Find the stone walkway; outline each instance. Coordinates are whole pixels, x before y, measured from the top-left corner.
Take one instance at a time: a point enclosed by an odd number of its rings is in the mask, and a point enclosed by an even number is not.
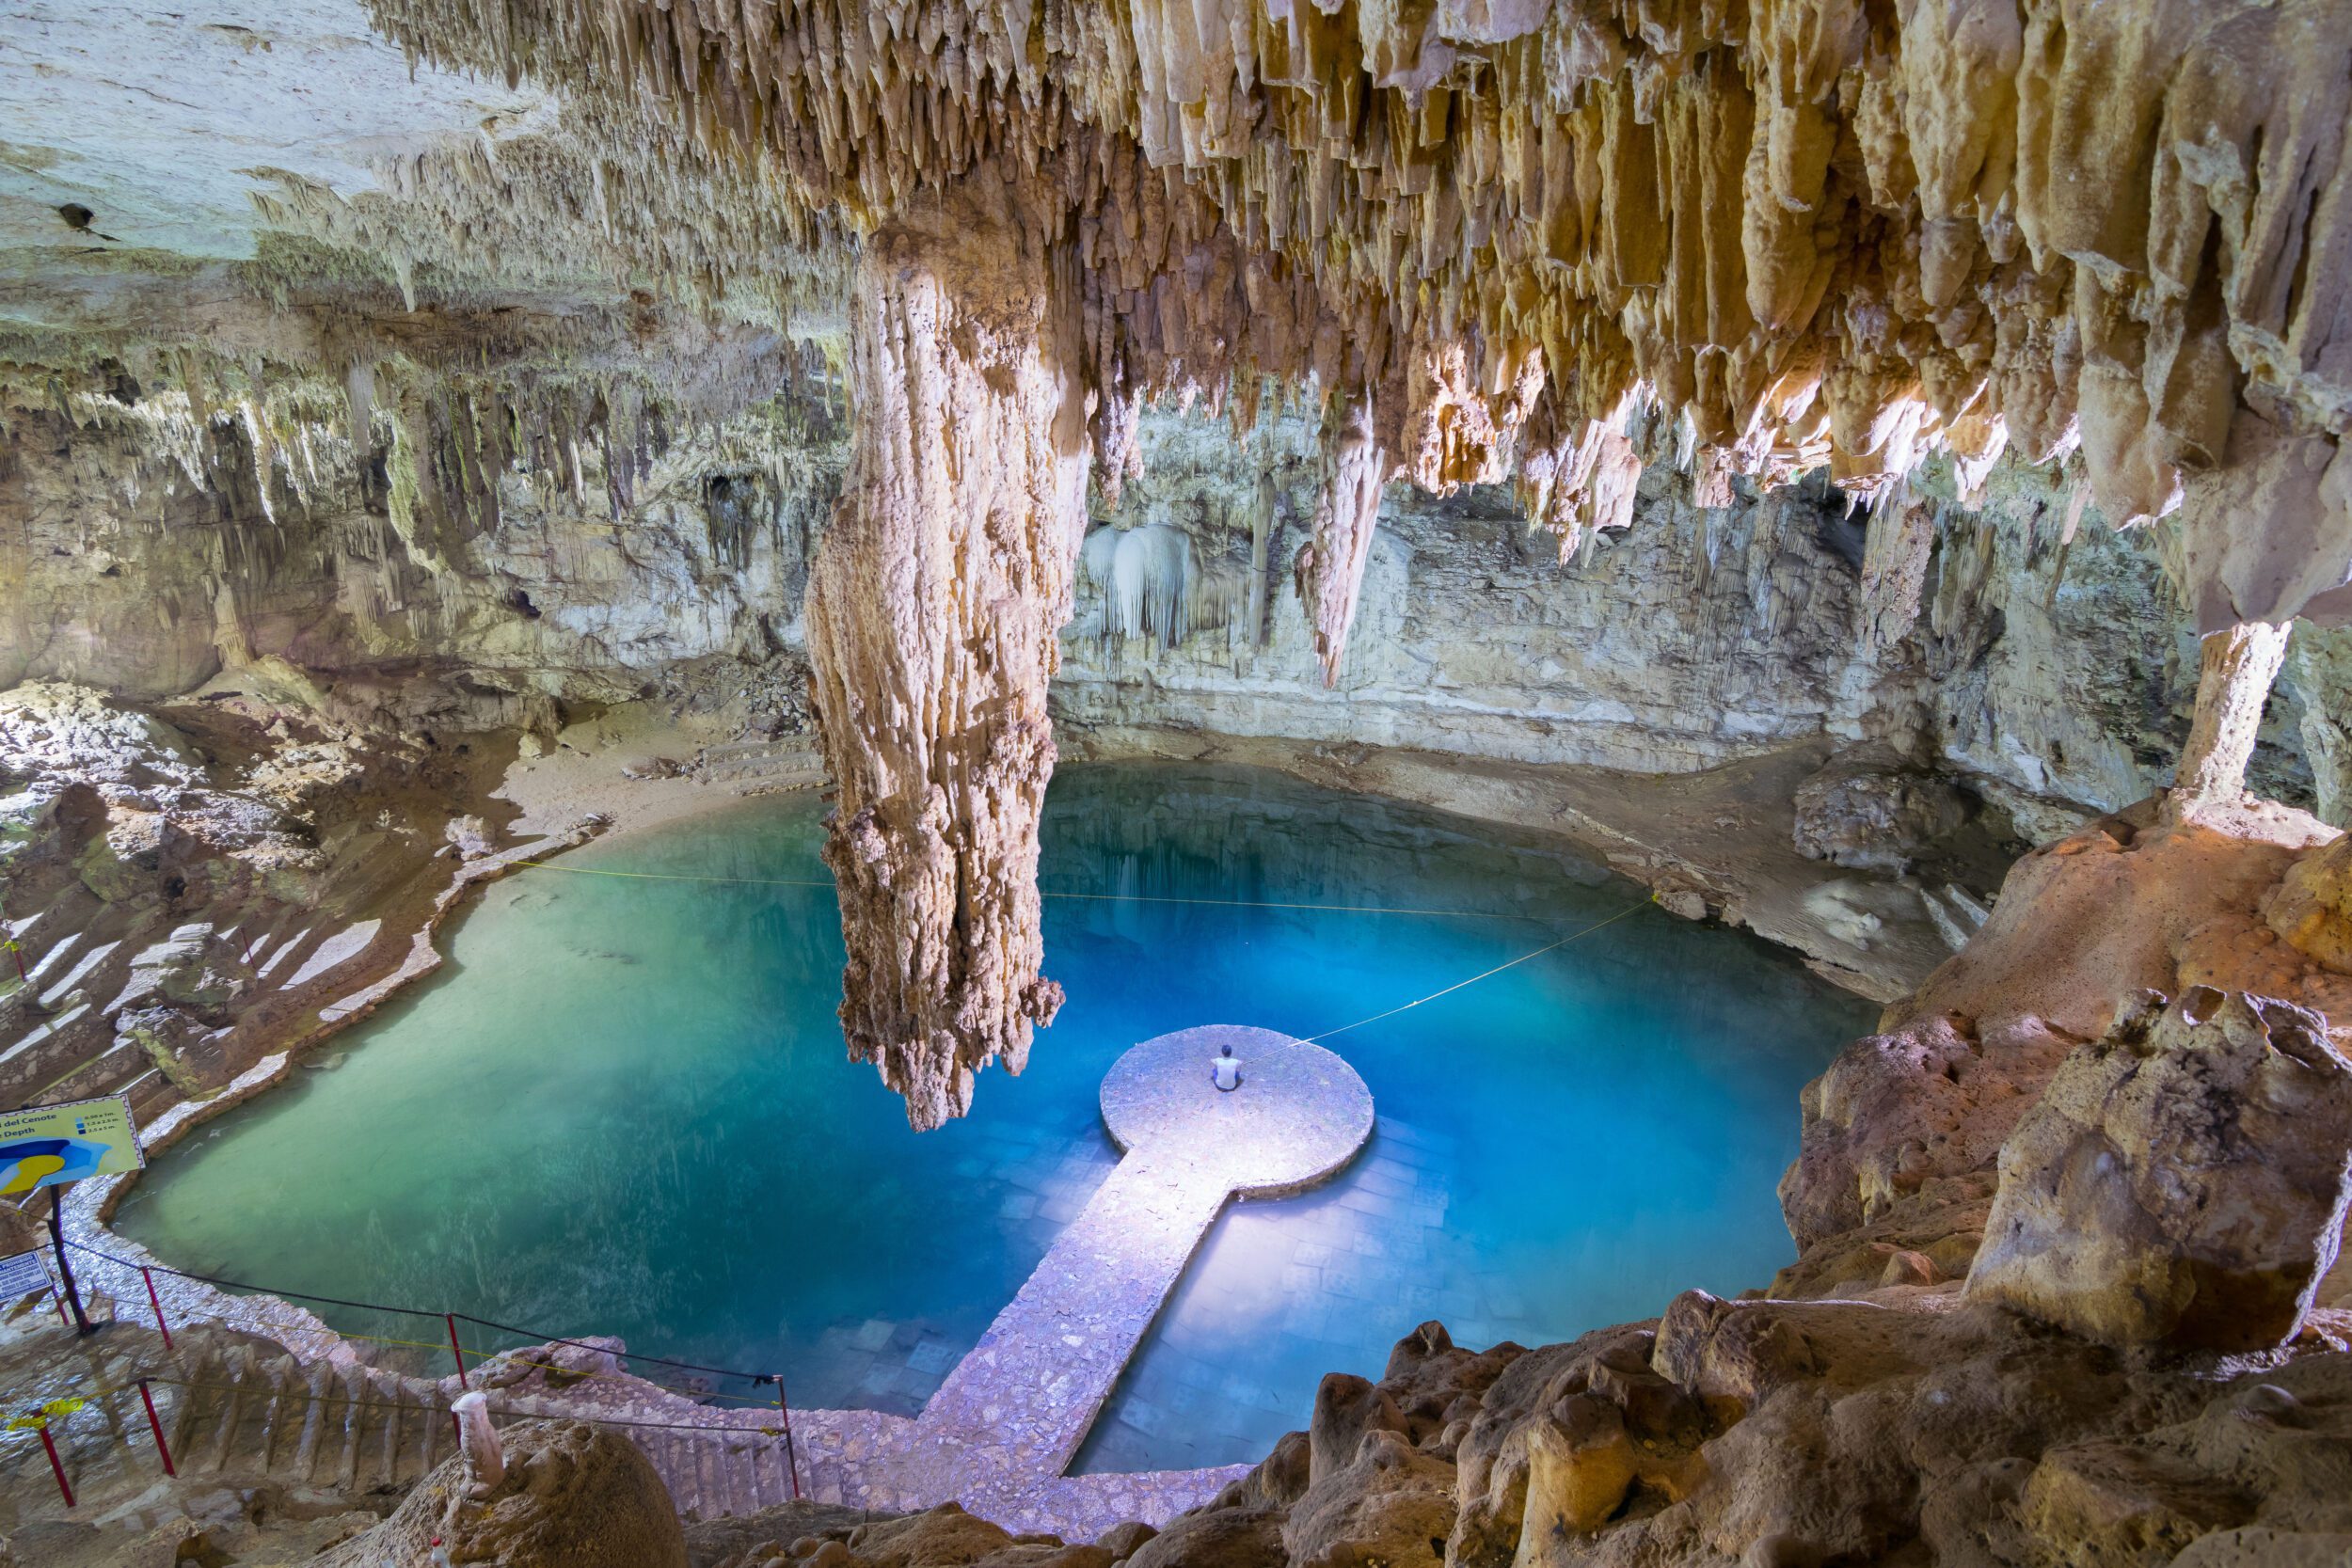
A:
[[[1115,1063],[1100,1092],[1104,1124],[1124,1155],[1009,1305],[914,1419],[868,1410],[794,1410],[802,1485],[816,1499],[887,1511],[924,1508],[950,1498],[1007,1527],[1086,1542],[1132,1518],[1155,1523],[1207,1500],[1248,1467],[1064,1476],[1121,1373],[1228,1200],[1294,1194],[1339,1172],[1372,1134],[1374,1105],[1362,1080],[1334,1053],[1267,1030],[1220,1024],[1180,1031],[1135,1046]],[[710,1518],[779,1501],[774,1414],[698,1403],[632,1377],[605,1377],[555,1392],[534,1378],[500,1392],[500,1414],[662,1423],[625,1427],[660,1469],[679,1510]],[[335,1363],[355,1376],[353,1350],[310,1312],[267,1296],[230,1296],[190,1280],[157,1275],[173,1323],[215,1322],[263,1332],[306,1363]],[[141,1263],[150,1256],[102,1225],[119,1178],[80,1183],[69,1196],[68,1223],[76,1239]],[[125,1317],[144,1315],[143,1286],[99,1264],[90,1284],[123,1304]],[[1227,1043],[1245,1063],[1243,1086],[1230,1095],[1213,1088],[1208,1064]],[[151,1151],[186,1132],[196,1108],[180,1106],[148,1133]],[[405,1378],[446,1402],[457,1390]]]
[[[1100,1093],[1104,1122],[1125,1155],[1017,1294],[924,1407],[903,1462],[914,1475],[953,1477],[952,1489],[974,1512],[993,1517],[1024,1511],[1040,1482],[1064,1472],[1183,1271],[1229,1199],[1295,1193],[1338,1172],[1370,1137],[1375,1117],[1369,1090],[1343,1059],[1322,1048],[1263,1029],[1218,1024],[1181,1031],[1135,1046],[1113,1066]],[[1243,1086],[1229,1094],[1214,1088],[1208,1064],[1228,1044],[1245,1064]]]

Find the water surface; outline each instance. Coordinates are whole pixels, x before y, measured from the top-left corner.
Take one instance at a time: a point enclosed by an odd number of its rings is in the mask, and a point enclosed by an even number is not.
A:
[[[1434,1315],[1464,1343],[1542,1342],[1659,1310],[1677,1290],[1758,1285],[1792,1255],[1772,1190],[1797,1142],[1797,1090],[1873,1012],[1756,939],[1677,921],[1591,863],[1436,815],[1238,768],[1067,768],[1055,780],[1045,818],[1043,879],[1046,902],[1048,970],[1070,998],[1022,1077],[983,1074],[971,1118],[919,1136],[869,1069],[846,1064],[835,1013],[842,952],[813,797],[774,797],[565,856],[566,866],[658,877],[528,871],[492,886],[454,930],[442,974],[339,1041],[298,1083],[218,1119],[131,1192],[118,1224],[176,1265],[328,1295],[470,1313],[555,1335],[618,1334],[642,1353],[784,1374],[795,1403],[915,1411],[1089,1197],[1113,1159],[1094,1097],[1108,1064],[1135,1040],[1199,1022],[1245,1022],[1311,1037],[1388,1011],[1619,914],[1610,925],[1474,985],[1325,1039],[1365,1077],[1381,1116],[1374,1142],[1341,1179],[1309,1196],[1229,1210],[1201,1250],[1080,1459],[1087,1470],[1179,1466],[1253,1459],[1305,1417],[1323,1371],[1378,1373],[1393,1340]],[[429,1341],[437,1323],[327,1308],[340,1328]],[[1403,908],[1482,911],[1492,919],[1370,911]],[[742,1381],[711,1380],[715,1397],[752,1397]]]

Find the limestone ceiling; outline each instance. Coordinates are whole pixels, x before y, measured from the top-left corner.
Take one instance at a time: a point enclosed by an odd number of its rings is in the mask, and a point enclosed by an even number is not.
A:
[[[1677,456],[1702,502],[1820,465],[1866,494],[1941,451],[1971,476],[2005,451],[2037,462],[2076,452],[2107,521],[2182,515],[2181,568],[2206,621],[2343,610],[2352,557],[2352,478],[2334,454],[2352,420],[2352,249],[2344,143],[2352,91],[2352,0],[387,0],[227,4],[199,14],[13,0],[0,62],[0,258],[14,315],[103,319],[138,246],[185,266],[245,254],[262,234],[299,236],[312,283],[345,265],[401,300],[612,300],[629,285],[692,310],[832,338],[850,239],[993,163],[1050,193],[1041,211],[1083,274],[1099,451],[1116,474],[1136,396],[1257,397],[1262,374],[1366,395],[1391,470],[1435,487],[1515,477],[1532,518],[1568,541],[1626,519],[1629,411],[1651,404],[1682,426]],[[98,241],[56,216],[61,201],[88,207]]]
[[[1867,492],[1939,448],[1971,467],[2010,448],[2037,462],[2080,449],[2100,508],[2119,524],[2187,509],[2187,561],[2207,622],[2291,614],[2343,584],[2352,557],[2352,477],[2330,470],[2352,405],[2352,249],[2344,141],[2352,82],[2352,0],[895,0],[862,6],[833,0],[370,0],[380,24],[428,58],[615,102],[653,102],[698,143],[775,165],[814,200],[866,225],[994,160],[1051,186],[1089,284],[1100,392],[1221,391],[1263,372],[1374,388],[1384,445],[1424,484],[1501,476],[1502,450],[1530,419],[1553,457],[1538,519],[1565,533],[1617,521],[1612,439],[1629,400],[1654,401],[1687,420],[1684,461],[1706,500],[1735,472],[1771,482],[1820,463]]]
[[[279,169],[351,195],[376,187],[380,163],[456,137],[503,137],[546,119],[553,104],[542,87],[475,79],[427,65],[412,71],[401,50],[375,35],[358,0],[219,0],[182,11],[115,0],[9,0],[0,13],[0,254],[11,269],[26,264],[24,253],[150,248],[198,260],[240,260],[254,254],[257,214],[251,196],[273,185],[266,171]],[[71,229],[56,213],[67,202],[90,210],[90,228],[112,240]]]

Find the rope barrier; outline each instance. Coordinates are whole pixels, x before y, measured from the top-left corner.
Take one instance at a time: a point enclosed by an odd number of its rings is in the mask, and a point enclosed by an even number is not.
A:
[[[242,1397],[264,1391],[255,1385],[225,1385],[152,1373],[79,1393],[68,1400],[53,1401],[31,1415],[14,1418],[0,1436],[37,1431],[51,1422],[61,1422],[99,1401],[155,1386]],[[486,1412],[494,1418],[509,1421],[576,1420],[602,1426],[703,1433],[723,1436],[785,1436],[783,1426],[721,1424],[707,1422],[665,1422],[565,1411],[551,1413],[512,1408],[492,1408]],[[333,1392],[312,1393],[306,1388],[280,1386],[268,1390],[274,1399],[292,1395],[303,1404],[319,1403],[343,1406],[346,1410],[371,1410],[439,1416],[449,1414],[448,1407],[436,1404],[342,1397]],[[762,1403],[761,1411],[774,1408]]]
[[[1306,1043],[1318,1043],[1328,1038],[1406,1012],[1553,951],[1616,922],[1643,908],[1642,904],[1632,904],[1602,921],[1487,970],[1410,1002],[1344,1025],[1305,1037]]]
[[[598,1354],[613,1354],[609,1347],[485,1319],[467,1313],[446,1313],[282,1290],[182,1270],[160,1264],[140,1265],[74,1239],[65,1243],[73,1250],[135,1273],[142,1268],[216,1288],[298,1301],[438,1320],[450,1316],[487,1329],[521,1336],[536,1344],[561,1345]],[[626,1351],[618,1353],[626,1360],[708,1375],[763,1381],[773,1374],[719,1368]],[[337,1330],[342,1338],[438,1352],[447,1347],[439,1342],[413,1341]],[[468,1347],[469,1353],[479,1355],[514,1354],[510,1352],[483,1352]],[[579,1376],[573,1369],[555,1369]]]
[[[507,1408],[487,1410],[490,1416],[511,1421],[544,1420],[578,1420],[596,1425],[707,1433],[719,1435],[782,1435],[781,1428],[716,1425],[708,1423],[650,1421],[569,1412],[548,1414]],[[302,1391],[301,1402],[340,1404],[349,1409],[417,1412],[437,1416],[448,1413],[445,1406],[355,1399],[345,1401],[331,1393],[315,1395]],[[251,1388],[154,1376],[145,1380],[154,1385],[197,1392],[213,1392],[239,1395],[255,1391]],[[92,1399],[125,1391],[136,1385],[124,1385],[80,1397]]]

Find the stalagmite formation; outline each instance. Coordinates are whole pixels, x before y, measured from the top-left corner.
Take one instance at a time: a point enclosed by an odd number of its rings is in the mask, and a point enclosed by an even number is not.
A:
[[[1037,828],[1055,755],[1045,700],[1084,528],[1089,447],[1070,259],[1037,209],[1035,188],[985,170],[873,234],[853,284],[849,370],[857,412],[850,474],[812,570],[807,618],[815,709],[838,796],[825,857],[836,875],[848,961],[841,1018],[853,1057],[873,1061],[921,1129],[968,1110],[977,1070],[993,1058],[1019,1072],[1035,1026],[1053,1018],[1061,991],[1041,974]]]
[[[1322,482],[1308,543],[1302,546],[1295,564],[1298,593],[1313,627],[1314,643],[1327,689],[1337,685],[1378,517],[1380,498],[1392,463],[1375,432],[1372,401],[1361,394],[1338,394],[1327,401],[1321,438]]]
[[[2190,729],[2168,807],[2176,818],[2202,805],[2235,801],[2244,795],[2247,766],[2254,748],[2265,702],[2284,658],[2289,627],[2257,621],[2212,633],[2201,639],[2200,683]]]

